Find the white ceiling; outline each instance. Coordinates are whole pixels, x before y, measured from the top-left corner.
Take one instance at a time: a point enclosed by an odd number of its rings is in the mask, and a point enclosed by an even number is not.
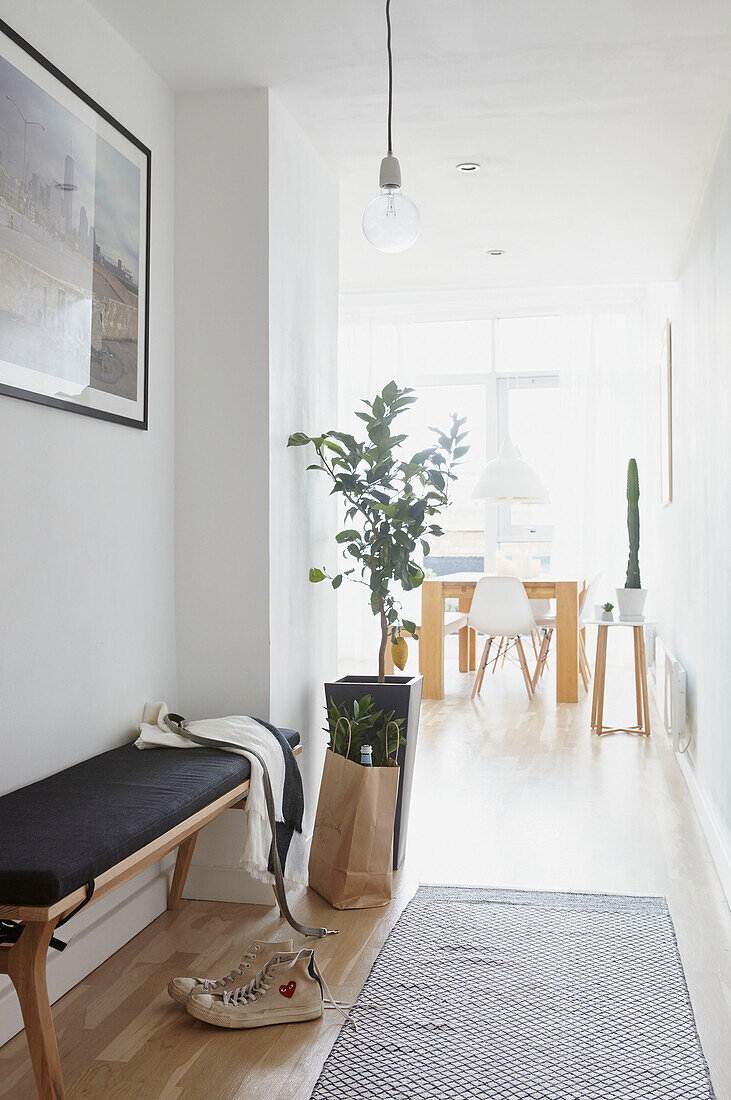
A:
[[[382,0],[100,0],[91,1],[176,90],[269,86],[276,89],[341,177],[341,278],[345,289],[384,289],[537,286],[667,279],[677,274],[731,98],[731,0],[392,0],[395,62],[394,148],[402,163],[405,190],[420,206],[423,224],[420,240],[406,254],[383,255],[366,244],[359,225],[363,207],[376,192],[379,161],[385,150],[385,32]],[[462,159],[482,162],[482,172],[463,177],[454,168]],[[492,246],[507,250],[499,259],[485,255]]]

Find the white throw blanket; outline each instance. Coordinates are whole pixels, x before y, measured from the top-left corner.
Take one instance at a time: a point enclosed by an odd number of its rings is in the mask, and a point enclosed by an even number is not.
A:
[[[285,773],[284,757],[281,746],[267,729],[250,716],[232,716],[216,719],[208,719],[186,723],[186,727],[197,737],[217,741],[234,742],[223,750],[246,756],[251,768],[249,793],[246,802],[247,829],[240,865],[259,881],[272,884],[275,877],[267,870],[271,843],[271,829],[267,812],[262,767],[259,760],[246,749],[253,749],[265,761],[274,797],[277,822],[283,821],[282,803]],[[146,703],[135,746],[141,749],[156,747],[194,749],[204,747],[172,731],[164,721],[169,709],[164,703]],[[284,878],[286,883],[306,885],[308,880],[306,845],[302,834],[294,832],[287,856]]]

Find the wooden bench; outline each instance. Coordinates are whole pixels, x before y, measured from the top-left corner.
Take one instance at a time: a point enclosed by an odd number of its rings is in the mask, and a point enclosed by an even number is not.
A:
[[[0,919],[22,923],[16,942],[0,944],[0,973],[9,975],[18,994],[38,1093],[41,1100],[57,1100],[64,1097],[62,1073],[46,979],[46,959],[49,946],[59,924],[88,900],[90,885],[81,885],[47,904],[12,903],[6,900],[7,888],[3,891],[3,865],[0,859]],[[93,892],[87,904],[97,902],[177,848],[177,858],[168,897],[168,910],[175,910],[179,906],[199,831],[228,808],[244,808],[249,788],[249,764],[242,756],[212,750],[173,751],[165,749],[134,750],[140,761],[134,768],[144,767],[149,754],[165,753],[171,764],[185,756],[186,784],[191,787],[190,765],[204,769],[206,760],[228,758],[225,763],[233,775],[238,768],[240,780],[229,789],[106,869],[93,876]],[[14,815],[23,797],[30,805],[36,788],[40,795],[54,789],[53,783],[85,767],[79,766],[0,798],[0,828],[8,823],[2,820],[3,803],[7,814]],[[18,897],[39,891],[43,883],[29,881],[18,887]],[[302,752],[298,733],[284,731],[296,756]],[[83,772],[65,784],[83,791]],[[124,752],[130,745],[84,763],[91,764]],[[48,814],[44,822],[35,826],[40,838],[48,821]],[[123,792],[114,809],[124,812]],[[216,776],[216,784],[227,781]]]

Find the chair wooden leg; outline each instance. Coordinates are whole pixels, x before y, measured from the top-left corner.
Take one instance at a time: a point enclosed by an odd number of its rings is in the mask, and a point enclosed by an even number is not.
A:
[[[589,676],[586,665],[586,658],[584,653],[580,635],[579,662],[579,670],[586,691],[588,692],[589,688]]]
[[[477,687],[477,691],[480,692],[482,687],[486,669],[490,654],[493,639],[491,636],[487,638],[481,662],[481,668],[479,671],[479,682]]]
[[[476,631],[470,627],[469,632],[469,671],[475,671],[476,667]]]
[[[536,639],[537,631],[531,631],[530,636],[534,652],[534,656],[537,662],[538,660],[540,645],[541,642],[540,635],[538,635],[539,645],[536,644]]]
[[[533,689],[534,693],[538,682],[543,673],[550,645],[552,631],[546,630],[543,637],[532,682]]]
[[[15,987],[20,1004],[39,1100],[63,1100],[64,1090],[58,1047],[48,993],[46,975],[46,961],[49,944],[58,921],[27,922],[18,940],[8,952],[7,971]]]
[[[474,682],[471,697],[473,700],[476,694],[480,691],[484,677],[485,669],[492,641],[492,637],[488,637],[486,641]]]
[[[197,839],[197,832],[190,836],[178,847],[175,868],[168,897],[167,910],[175,910],[179,907]]]
[[[493,664],[492,673],[495,674],[499,659],[504,645],[506,646],[506,653],[507,651],[507,640],[501,636],[498,641],[498,648]]]
[[[527,663],[521,637],[517,636],[515,639],[515,644],[519,659],[527,692],[530,700],[532,700],[534,695],[532,682]]]

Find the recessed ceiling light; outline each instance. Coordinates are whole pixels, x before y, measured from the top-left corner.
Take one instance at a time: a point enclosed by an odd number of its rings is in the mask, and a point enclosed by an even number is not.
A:
[[[492,249],[488,249],[486,254],[490,256],[495,256],[493,257],[501,256],[505,254],[505,250],[498,248],[494,248]]]
[[[480,170],[480,164],[476,162],[464,162],[457,164],[457,170],[464,173],[474,173]]]

